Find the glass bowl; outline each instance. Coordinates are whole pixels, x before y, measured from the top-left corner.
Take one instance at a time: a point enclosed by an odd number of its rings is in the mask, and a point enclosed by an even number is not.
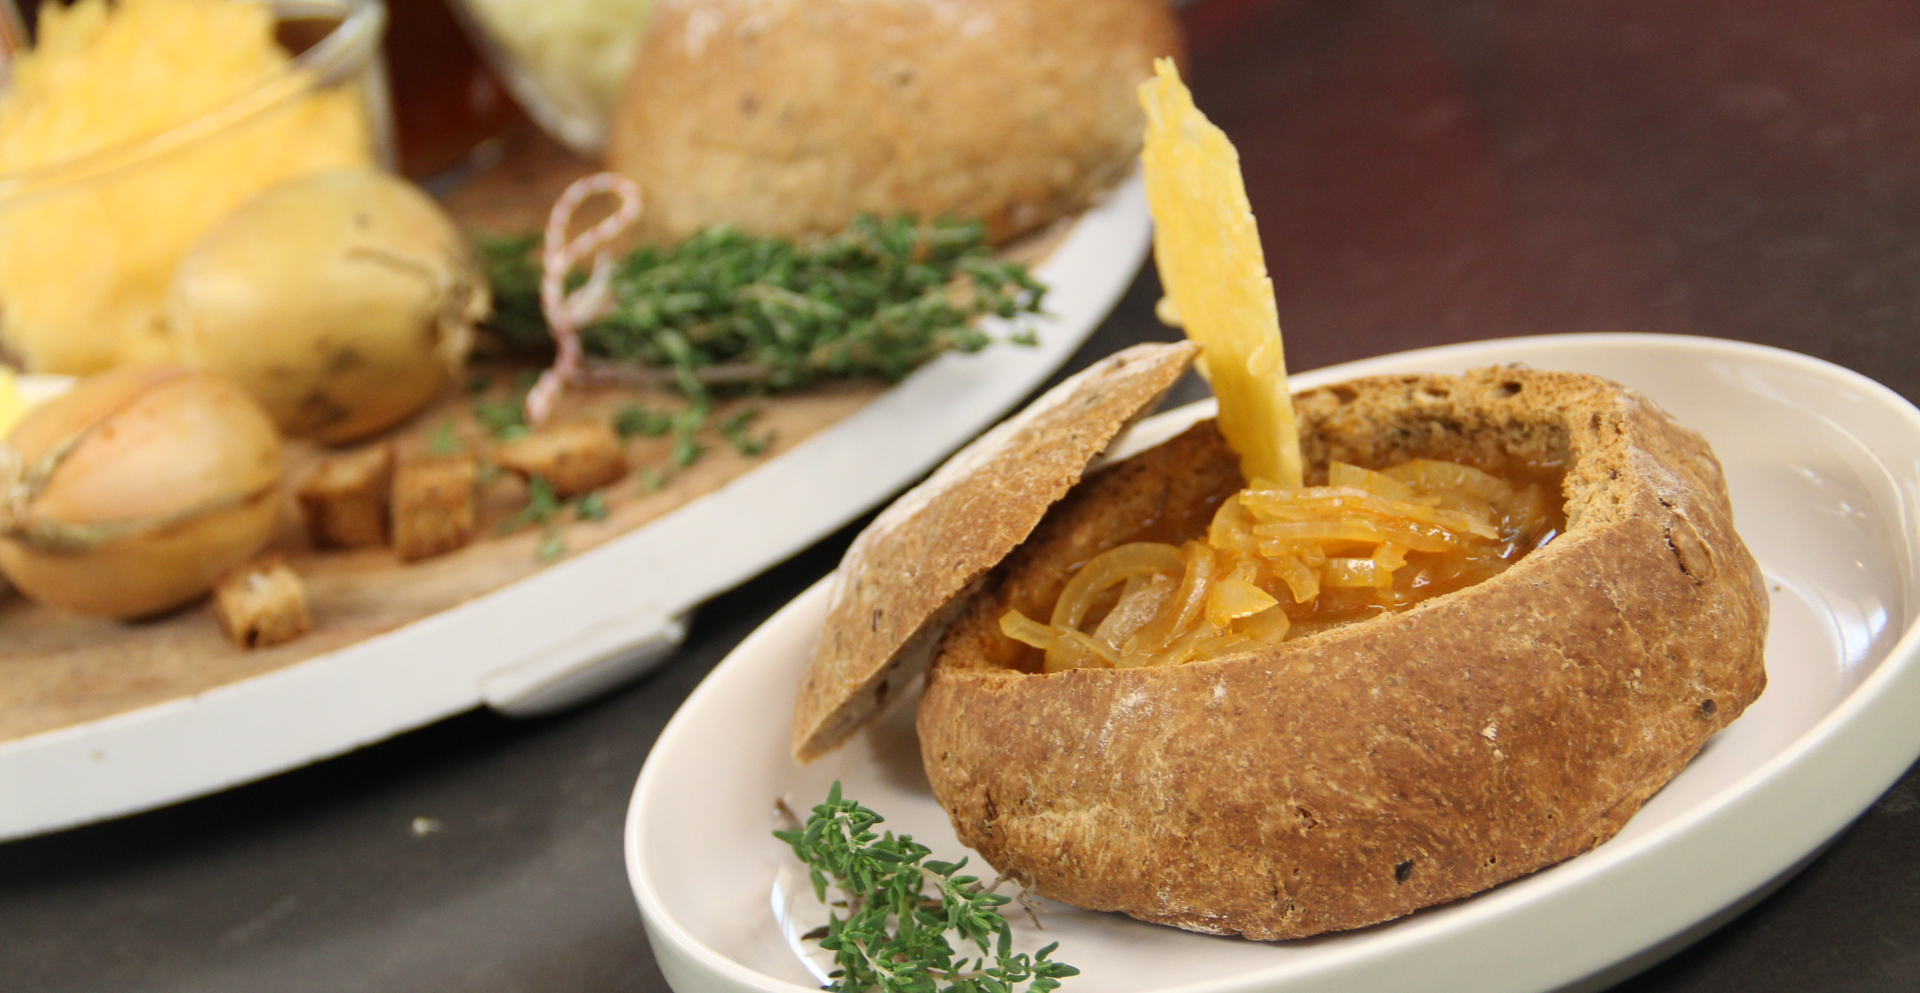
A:
[[[378,53],[387,12],[382,0],[269,0],[277,41],[294,57],[211,112],[161,131],[116,143],[73,157],[0,175],[0,334],[11,359],[31,371],[82,374],[120,363],[167,360],[170,352],[162,318],[165,291],[177,262],[206,229],[240,202],[283,179],[326,168],[393,164],[393,138],[387,85]],[[333,128],[324,146],[308,140],[320,124]]]
[[[597,157],[604,147],[614,107],[634,51],[651,11],[653,0],[453,0],[454,7],[489,61],[528,114],[550,134],[583,156]]]

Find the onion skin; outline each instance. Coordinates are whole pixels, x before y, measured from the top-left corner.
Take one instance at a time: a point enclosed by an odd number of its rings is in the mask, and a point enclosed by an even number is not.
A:
[[[183,259],[172,280],[167,307],[168,330],[181,364],[230,375],[259,401],[284,433],[338,445],[366,437],[401,421],[428,403],[461,367],[471,346],[473,325],[490,311],[488,285],[465,239],[436,203],[413,184],[368,168],[317,173],[282,183],[252,198],[210,229]]]
[[[7,529],[0,541],[0,569],[29,598],[49,606],[122,619],[148,616],[183,604],[204,593],[223,572],[254,554],[269,538],[282,503],[283,456],[278,433],[265,413],[235,382],[216,375],[171,368],[113,370],[81,381],[72,391],[31,411],[8,437],[7,445],[29,469],[27,488],[5,511]],[[30,469],[51,456],[53,469],[36,488]]]

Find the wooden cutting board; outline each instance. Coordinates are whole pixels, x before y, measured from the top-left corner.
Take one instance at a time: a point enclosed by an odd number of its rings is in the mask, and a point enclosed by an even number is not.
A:
[[[308,634],[284,645],[249,651],[236,648],[222,635],[204,601],[139,624],[96,619],[34,605],[12,591],[0,597],[0,743],[191,695],[300,662],[416,621],[536,573],[551,563],[538,557],[542,527],[504,528],[527,501],[525,484],[505,474],[482,485],[477,539],[467,547],[424,561],[402,564],[389,549],[322,552],[310,546],[290,496],[271,547],[282,552],[305,581],[314,627]],[[718,425],[746,404],[760,410],[748,431],[771,440],[765,452],[752,457],[738,452],[709,429],[704,457],[682,470],[670,466],[670,438],[635,438],[626,445],[633,474],[603,490],[610,514],[600,521],[566,520],[559,528],[567,556],[600,545],[707,494],[853,412],[887,389],[881,382],[828,383],[799,393],[720,404],[708,424]],[[504,157],[457,188],[443,200],[463,228],[498,233],[540,230],[555,196],[569,183],[594,167],[528,128],[508,137]],[[429,436],[450,426],[474,451],[485,452],[486,434],[474,423],[467,383],[455,383],[433,406],[386,436],[402,451],[425,447]],[[666,390],[626,386],[577,389],[565,396],[554,420],[604,419],[633,402],[657,410],[678,409],[684,401]],[[495,384],[484,397],[499,398],[520,370],[495,368],[474,371]],[[290,443],[293,481],[322,453],[309,445]]]

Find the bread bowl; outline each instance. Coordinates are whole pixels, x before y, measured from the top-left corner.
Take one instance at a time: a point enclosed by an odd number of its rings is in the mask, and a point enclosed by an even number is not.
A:
[[[1637,393],[1597,377],[1511,367],[1357,380],[1288,397],[1277,323],[1232,153],[1165,66],[1149,87],[1148,188],[1155,201],[1159,266],[1220,398],[1221,418],[1083,480],[1050,509],[1025,501],[978,508],[1024,539],[987,576],[951,584],[960,605],[908,591],[912,570],[849,553],[796,710],[795,757],[814,757],[852,729],[805,719],[872,685],[822,676],[859,670],[897,681],[919,662],[843,658],[869,614],[841,609],[841,589],[862,589],[873,620],[913,634],[888,643],[916,649],[951,615],[933,653],[916,723],[927,779],[960,838],[1002,873],[1048,897],[1198,931],[1279,940],[1368,925],[1468,895],[1582,852],[1608,838],[1763,690],[1767,602],[1758,567],[1735,532],[1723,474],[1705,441]],[[992,480],[1020,478],[1047,439],[986,439],[935,476],[940,492],[993,492]],[[926,494],[910,494],[875,523],[899,555],[963,540]],[[1408,482],[1434,465],[1491,487],[1478,522],[1455,519],[1452,533],[1385,537],[1388,526],[1439,521],[1471,502]],[[1452,567],[1474,542],[1501,548],[1499,561],[1466,586]],[[1267,503],[1321,513],[1243,525]],[[1121,589],[1103,564],[1125,558],[1163,563],[1131,571]],[[1312,544],[1318,550],[1318,580],[1285,578]],[[1355,576],[1392,573],[1356,599]],[[1320,616],[1324,587],[1339,610]],[[1399,510],[1373,500],[1396,491]]]
[[[1030,674],[1014,667],[1033,652],[1003,636],[996,623],[1009,605],[1056,596],[1070,564],[1173,518],[1175,532],[1205,526],[1191,508],[1214,505],[1241,486],[1235,457],[1209,423],[1088,480],[1060,503],[960,612],[936,651],[917,723],[927,776],[961,839],[1000,871],[1065,902],[1201,931],[1283,939],[1369,924],[1486,889],[1601,843],[1762,691],[1767,604],[1758,568],[1734,532],[1721,470],[1703,441],[1636,393],[1592,377],[1492,368],[1459,377],[1388,377],[1315,390],[1296,398],[1309,472],[1324,474],[1329,457],[1374,466],[1417,455],[1491,464],[1565,451],[1566,532],[1493,579],[1398,612],[1232,656],[1168,667]]]
[[[796,715],[795,754],[809,758],[830,748],[885,702],[876,684],[902,685],[925,660],[911,645],[957,610],[934,649],[916,726],[929,782],[961,838],[999,871],[1065,903],[1203,931],[1274,940],[1356,927],[1462,897],[1579,853],[1606,839],[1763,690],[1767,603],[1757,566],[1735,532],[1721,469],[1704,441],[1637,393],[1591,376],[1494,367],[1459,376],[1394,376],[1325,387],[1295,397],[1309,482],[1322,481],[1331,459],[1378,467],[1415,456],[1468,462],[1497,472],[1516,463],[1564,465],[1565,532],[1497,577],[1398,612],[1227,657],[1168,667],[1035,673],[1037,652],[1004,636],[998,622],[1011,606],[1042,616],[1074,567],[1122,541],[1180,539],[1201,532],[1221,501],[1243,486],[1236,456],[1210,422],[1082,481],[1050,508],[1001,502],[1001,526],[1027,537],[984,578],[961,578],[947,597],[894,576],[927,549],[967,546],[925,495],[904,499],[838,576],[833,608]],[[1002,432],[944,470],[933,491],[994,492],[982,479],[1026,476],[1051,440]],[[847,646],[870,637],[875,610],[903,633],[860,654]],[[1101,394],[1111,370],[1097,369],[1062,391]],[[871,549],[886,541],[896,560],[876,562]]]

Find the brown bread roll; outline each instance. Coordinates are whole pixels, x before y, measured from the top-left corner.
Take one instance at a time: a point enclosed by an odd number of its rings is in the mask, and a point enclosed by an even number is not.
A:
[[[860,213],[979,218],[996,243],[1083,210],[1103,191],[1134,170],[1145,123],[1134,88],[1151,74],[1151,58],[1180,51],[1178,27],[1163,0],[659,0],[638,50],[611,130],[608,163],[640,184],[646,197],[640,237],[666,243],[723,221],[752,232],[793,237],[838,232]]]

